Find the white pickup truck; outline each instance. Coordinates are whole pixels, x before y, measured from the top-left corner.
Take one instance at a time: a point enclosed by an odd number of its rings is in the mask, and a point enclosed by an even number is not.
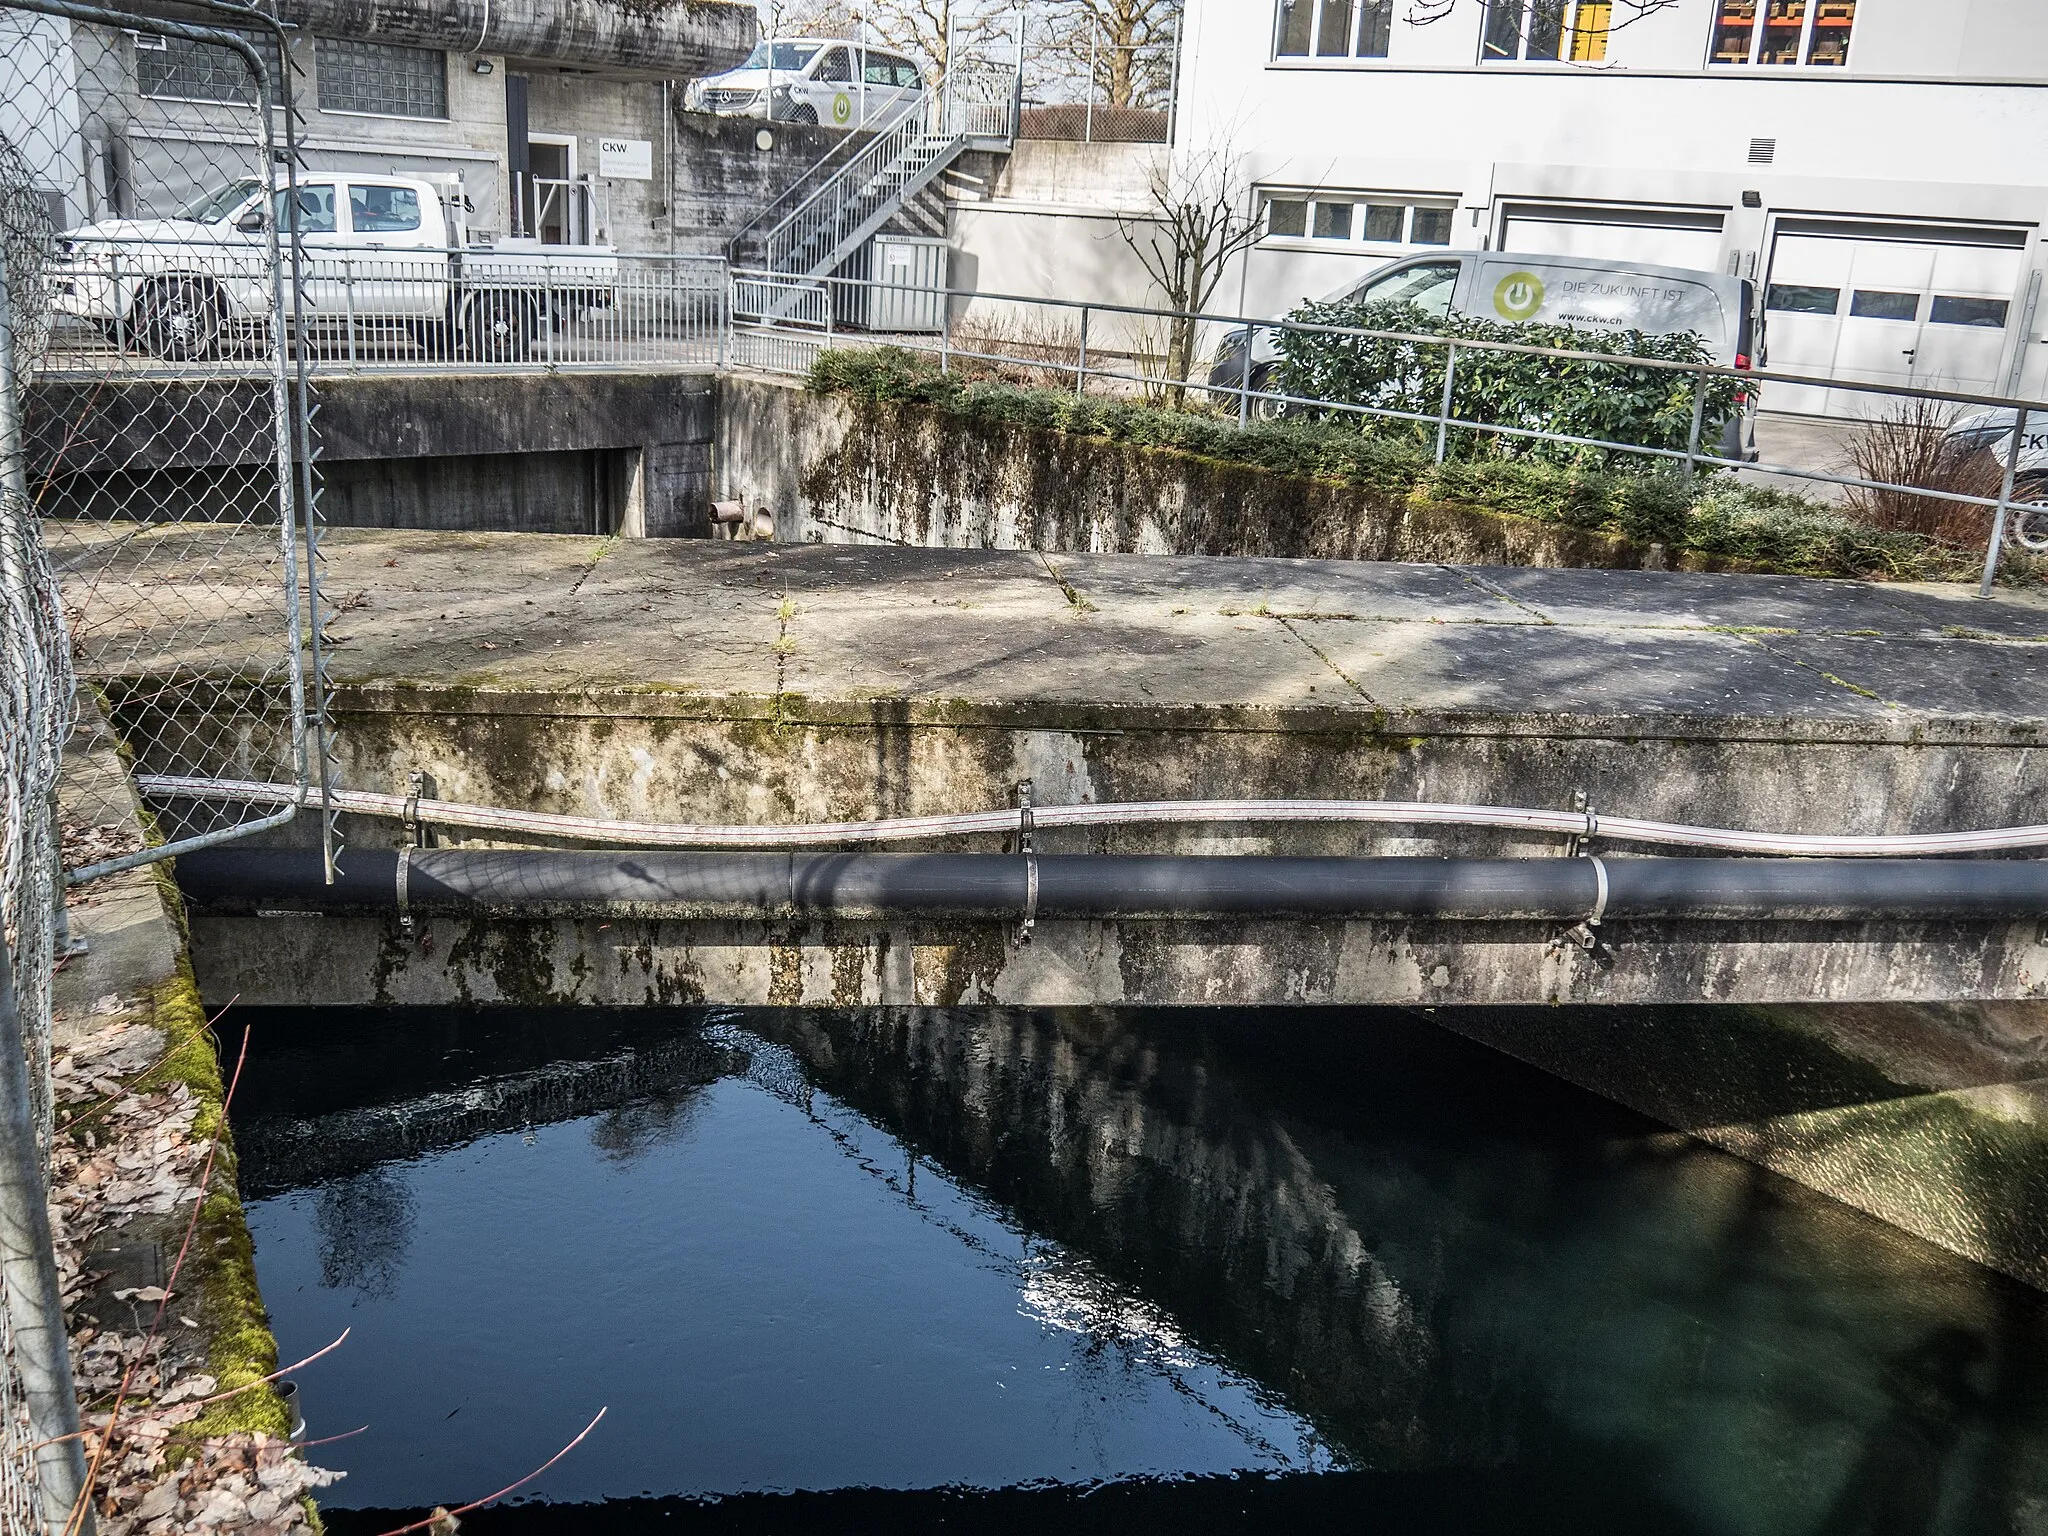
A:
[[[301,306],[309,331],[405,337],[443,356],[455,345],[479,360],[514,361],[526,358],[545,327],[560,327],[584,311],[613,304],[619,276],[618,253],[609,245],[558,245],[526,239],[470,244],[459,180],[312,171],[298,180],[299,229],[304,258]],[[211,357],[235,338],[266,331],[273,310],[267,262],[268,226],[286,213],[287,187],[248,176],[215,189],[173,218],[107,221],[68,231],[59,238],[53,297],[57,312],[96,324],[120,344],[175,359]]]

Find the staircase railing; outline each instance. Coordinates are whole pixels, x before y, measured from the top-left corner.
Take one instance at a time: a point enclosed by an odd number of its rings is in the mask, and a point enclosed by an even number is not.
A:
[[[830,265],[848,239],[879,216],[884,217],[971,141],[1011,142],[1016,128],[1021,77],[1015,68],[959,69],[936,100],[916,97],[896,110],[873,135],[839,144],[728,243],[728,256],[737,265],[760,265],[777,272],[813,272]]]
[[[807,201],[847,167],[880,132],[887,132],[907,118],[915,117],[923,99],[914,97],[896,103],[870,127],[847,132],[834,146],[748,222],[727,243],[727,260],[742,265],[758,264],[760,246],[767,233],[788,217],[793,209]]]
[[[924,114],[913,114],[875,138],[839,172],[769,231],[764,242],[767,267],[776,271],[811,270],[832,251],[844,233],[877,212],[884,203],[901,196],[903,186],[951,143],[949,137],[933,131]]]

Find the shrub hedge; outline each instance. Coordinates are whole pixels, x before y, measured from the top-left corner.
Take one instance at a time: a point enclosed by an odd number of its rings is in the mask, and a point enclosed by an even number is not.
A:
[[[1931,579],[1968,575],[1975,557],[1915,534],[1880,531],[1805,497],[1707,475],[1690,482],[1680,473],[1627,471],[1508,458],[1454,460],[1440,465],[1416,442],[1361,432],[1354,421],[1259,421],[1240,431],[1234,418],[941,374],[927,359],[899,348],[824,351],[809,374],[812,392],[929,406],[966,420],[1075,434],[1346,484],[1387,496],[1454,504],[1671,545],[1795,574]]]
[[[1628,365],[1627,358],[1696,364],[1714,361],[1701,339],[1690,333],[1598,332],[1542,323],[1502,323],[1460,314],[1437,316],[1404,301],[1305,303],[1288,317],[1303,324],[1456,338],[1613,355],[1618,362],[1472,349],[1459,352],[1451,379],[1451,414],[1463,420],[1682,452],[1689,447],[1696,377],[1672,370]],[[1289,396],[1434,415],[1441,409],[1449,348],[1382,336],[1344,336],[1289,330],[1278,336],[1280,389]],[[1460,431],[1461,454],[1657,472],[1658,460],[1613,450],[1507,435]],[[1711,452],[1724,424],[1736,415],[1740,381],[1716,375],[1700,384],[1703,444]],[[1381,419],[1375,429],[1434,440],[1434,426]]]

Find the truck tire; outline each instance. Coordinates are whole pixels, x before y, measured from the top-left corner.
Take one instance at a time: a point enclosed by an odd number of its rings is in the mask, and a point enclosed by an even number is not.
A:
[[[533,342],[540,330],[540,318],[532,296],[506,289],[480,291],[471,297],[465,309],[464,330],[470,357],[479,361],[524,362],[530,355]]]
[[[796,106],[791,113],[790,120],[794,123],[807,126],[819,126],[820,119],[814,107],[807,103],[803,103]]]
[[[133,331],[142,348],[159,356],[178,361],[204,359],[215,353],[225,329],[226,317],[221,296],[212,282],[202,277],[183,275],[157,279],[142,292],[135,307]]]

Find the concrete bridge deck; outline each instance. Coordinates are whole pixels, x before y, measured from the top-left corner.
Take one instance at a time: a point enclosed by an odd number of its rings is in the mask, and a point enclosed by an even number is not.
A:
[[[351,530],[332,536],[327,588],[346,608],[330,629],[344,785],[391,792],[421,768],[443,799],[650,821],[791,822],[990,809],[1030,777],[1042,803],[1189,798],[1356,798],[1567,807],[1580,790],[1603,812],[1774,831],[1882,833],[2048,822],[2048,788],[2031,768],[2048,712],[2048,604],[1941,589],[1677,574],[678,542]],[[309,965],[346,990],[371,973],[389,999],[496,996],[604,1001],[1248,1001],[1603,1002],[2000,999],[2048,996],[2048,947],[2036,921],[1612,925],[1614,954],[1595,965],[1529,924],[1450,922],[1047,924],[1039,945],[1016,952],[999,926],[917,933],[827,922],[801,932],[652,921],[648,933],[604,929],[599,964],[564,924],[505,961],[508,927],[351,973],[337,922],[274,949],[276,989],[297,990]],[[1558,855],[1560,839],[1540,833],[1292,825],[1078,830],[1044,837],[1047,852]],[[115,704],[146,768],[234,774],[236,765],[183,760],[158,743],[208,739],[162,714],[207,707],[200,693],[181,703]],[[220,537],[165,527],[135,537],[136,578],[174,583],[181,540],[217,552]],[[232,669],[241,633],[184,625],[187,666]],[[99,610],[163,588],[124,588],[119,558],[78,606],[86,634]],[[389,822],[351,825],[356,845],[396,840]]]
[[[2048,598],[2016,593],[1980,602],[1964,587],[1649,572],[757,544],[339,529],[326,536],[328,595],[354,604],[331,628],[337,671],[353,685],[561,692],[660,690],[700,701],[800,696],[805,709],[845,719],[887,701],[956,718],[962,706],[1013,714],[1083,705],[1120,713],[1375,715],[1386,731],[1471,727],[1556,734],[1625,725],[1650,732],[1894,742],[1966,739],[2024,744],[2048,722],[2048,679],[2030,646],[2048,641]],[[175,578],[180,543],[210,559],[233,558],[217,531],[164,528],[133,535],[154,583]],[[233,664],[228,650],[186,655],[195,664]]]

